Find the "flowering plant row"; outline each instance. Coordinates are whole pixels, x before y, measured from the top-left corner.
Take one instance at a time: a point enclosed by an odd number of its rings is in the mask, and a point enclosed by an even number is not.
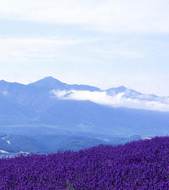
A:
[[[0,160],[0,190],[169,190],[169,137],[164,137],[160,138],[156,137],[155,139],[135,142],[115,147],[99,145],[101,146],[75,152],[66,152],[47,155],[37,155],[21,156],[14,158],[6,158]]]

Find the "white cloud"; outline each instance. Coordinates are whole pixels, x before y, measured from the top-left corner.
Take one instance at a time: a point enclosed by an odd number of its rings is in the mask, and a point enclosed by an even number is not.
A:
[[[99,39],[95,38],[80,39],[79,37],[75,38],[63,38],[57,39],[59,38],[41,37],[36,38],[24,37],[0,37],[0,55],[1,63],[6,62],[12,63],[13,62],[21,62],[28,61],[32,62],[32,60],[36,61],[36,60],[40,61],[43,60],[47,61],[54,60],[54,62],[62,61],[64,60],[68,61],[72,60],[80,62],[83,61],[80,59],[89,59],[90,64],[93,60],[99,60],[99,63],[104,63],[103,59],[108,61],[105,61],[111,63],[112,58],[117,57],[122,57],[128,59],[140,59],[144,58],[144,53],[133,48],[128,48],[115,45],[111,47],[106,48],[100,47],[99,43]]]
[[[65,48],[68,47],[83,43],[83,40],[73,39],[60,39],[40,38],[14,38],[10,37],[8,38],[0,38],[0,49],[1,55],[0,53],[1,62],[6,61],[13,62],[15,59],[24,61],[26,59],[33,58],[37,58],[41,59],[46,58],[55,58],[64,51]]]
[[[69,100],[86,101],[90,101],[95,103],[112,107],[123,107],[139,109],[151,110],[164,111],[169,111],[169,100],[168,98],[168,102],[163,103],[159,101],[143,100],[125,97],[125,94],[123,93],[119,93],[112,96],[107,94],[106,91],[93,91],[95,92],[87,91],[79,91],[75,90],[65,91],[52,90],[52,94],[54,94],[57,98],[65,100]]]
[[[68,91],[57,91],[53,90],[52,92],[56,95],[56,97],[63,99],[67,99],[80,100],[84,100],[84,101],[86,100],[91,101],[96,103],[105,104],[109,105],[111,100],[109,96],[107,96],[105,92],[101,92],[93,91],[95,92],[87,91],[78,91],[74,90]]]
[[[85,27],[91,27],[95,29],[110,31],[131,31],[154,32],[169,32],[169,11],[169,4],[168,0],[141,0],[143,1],[135,0],[74,0],[47,0],[49,1],[43,0],[31,0],[27,1],[19,0],[0,0],[0,17],[9,19],[30,20],[35,21],[56,23],[65,24],[79,24]]]

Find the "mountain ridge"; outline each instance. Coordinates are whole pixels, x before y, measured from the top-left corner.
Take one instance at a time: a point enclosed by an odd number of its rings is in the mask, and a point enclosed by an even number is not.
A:
[[[39,85],[39,86],[43,85],[41,86],[49,85],[50,88],[50,84],[57,84],[65,86],[70,86],[74,87],[75,86],[90,87],[96,90],[101,91],[109,91],[113,90],[117,92],[123,92],[128,90],[131,91],[135,92],[135,93],[148,95],[160,97],[164,97],[169,98],[169,96],[162,96],[150,93],[144,93],[140,92],[137,90],[132,89],[122,85],[117,87],[113,87],[105,89],[100,88],[92,85],[82,84],[70,84],[63,82],[60,80],[58,80],[58,79],[51,76],[46,76],[48,77],[44,77],[36,81],[28,83],[29,84],[25,84],[18,82],[10,82],[6,80],[0,80],[0,87],[3,84],[13,85],[28,86],[37,86]],[[40,85],[38,84],[42,84]]]
[[[94,86],[79,84],[68,84],[61,81],[50,76],[28,84],[27,85],[14,82],[9,82],[2,80],[0,82],[0,94],[1,98],[16,99],[21,103],[25,104],[25,100],[29,102],[31,105],[34,97],[48,99],[49,97],[52,98],[63,100],[85,101],[89,101],[94,103],[112,107],[124,107],[134,109],[140,109],[160,111],[165,111],[169,112],[169,97],[163,97],[155,95],[149,94],[144,94],[135,90],[122,86],[111,88],[104,90]],[[31,102],[28,100],[32,98]]]
[[[36,138],[46,127],[47,129],[42,134],[45,143],[49,137],[45,138],[46,131],[50,131],[52,136],[53,129],[57,129],[60,134],[69,134],[73,133],[79,140],[79,135],[83,134],[87,134],[84,139],[92,140],[92,144],[96,142],[102,142],[97,138],[109,139],[108,137],[112,138],[115,136],[127,137],[138,135],[142,137],[150,137],[159,135],[163,136],[169,134],[169,111],[149,110],[149,102],[151,107],[159,108],[160,104],[164,106],[165,100],[157,97],[145,96],[140,93],[136,93],[125,87],[116,88],[112,96],[111,91],[101,90],[96,87],[81,85],[68,85],[53,78],[47,78],[28,85],[24,85],[16,83],[0,82],[0,135],[6,131],[5,135],[9,136],[16,131],[22,130],[21,135],[23,135],[25,130],[27,138],[29,133],[33,133],[34,128],[36,132]],[[28,137],[27,142],[29,146],[32,147],[31,141]],[[0,150],[7,150],[0,146]],[[26,149],[19,149],[22,151],[27,152]],[[74,139],[69,139],[68,144],[73,140]],[[87,138],[91,135],[92,139]],[[166,101],[166,109],[168,105]],[[36,141],[34,145],[36,146]]]

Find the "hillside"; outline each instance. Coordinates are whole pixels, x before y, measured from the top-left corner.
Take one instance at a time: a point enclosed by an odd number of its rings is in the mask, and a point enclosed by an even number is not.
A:
[[[17,190],[29,190],[33,189],[40,190],[113,190],[169,190],[169,137],[158,138],[158,137],[151,140],[140,141],[131,143],[121,146],[114,147],[110,146],[103,146],[103,145],[89,149],[78,151],[80,152],[67,152],[48,155],[33,155],[25,157],[23,156],[11,159],[6,159],[0,160],[0,189]]]

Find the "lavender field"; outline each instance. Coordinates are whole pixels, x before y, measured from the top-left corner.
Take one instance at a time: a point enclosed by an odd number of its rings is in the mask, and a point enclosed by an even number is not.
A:
[[[169,190],[169,137],[158,137],[151,140],[147,140],[134,142],[121,146],[114,147],[110,146],[100,146],[76,152],[70,152],[58,153],[50,155],[42,155],[20,156],[15,158],[1,159],[0,162],[0,190]]]

